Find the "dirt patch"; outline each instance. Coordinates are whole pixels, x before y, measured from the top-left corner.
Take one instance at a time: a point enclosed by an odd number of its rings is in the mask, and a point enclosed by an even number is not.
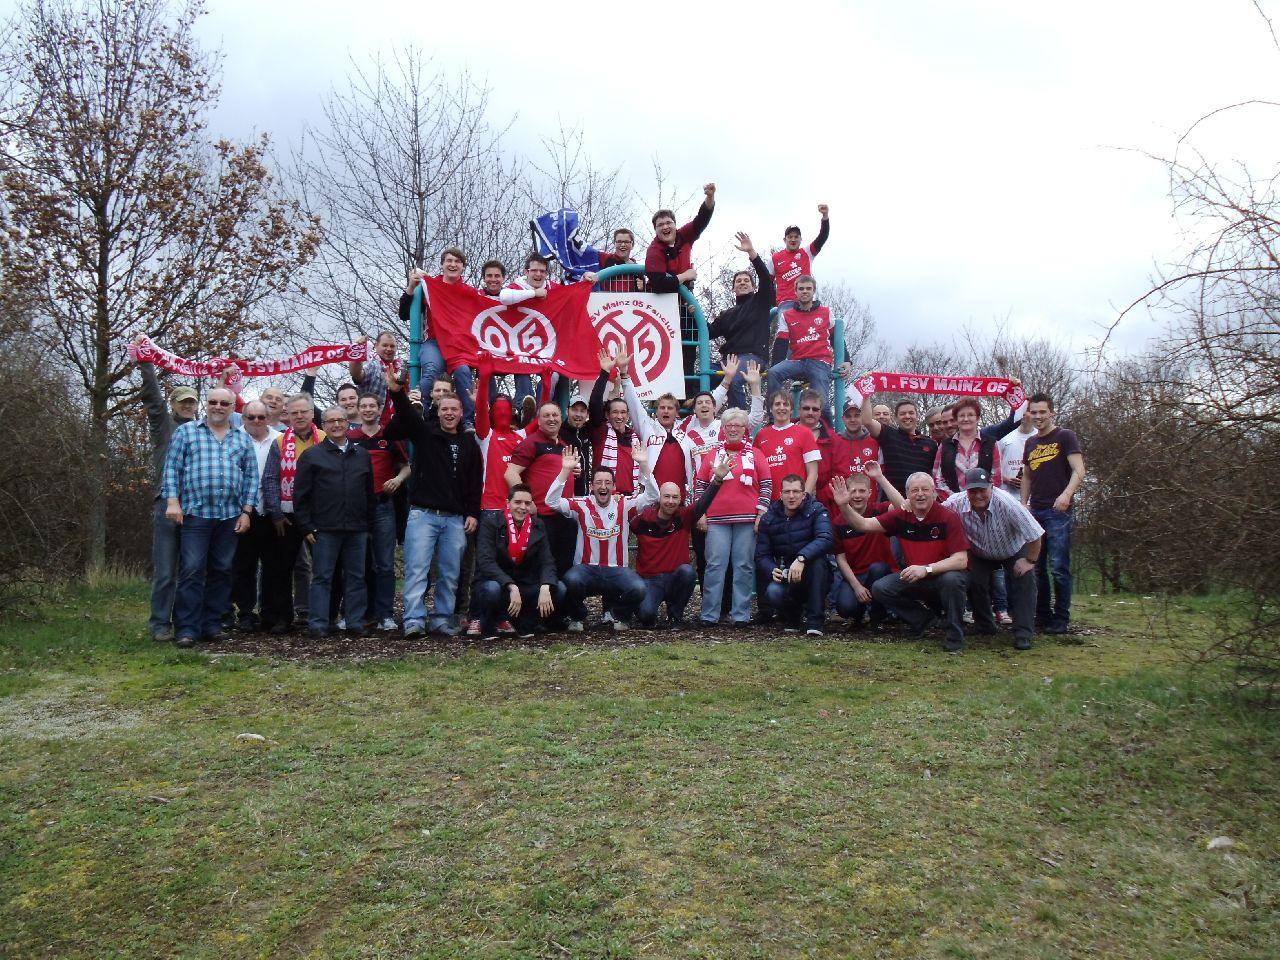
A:
[[[55,678],[35,689],[0,700],[0,735],[23,739],[86,740],[137,727],[146,719],[141,713],[110,706],[98,684],[80,679],[75,680]]]

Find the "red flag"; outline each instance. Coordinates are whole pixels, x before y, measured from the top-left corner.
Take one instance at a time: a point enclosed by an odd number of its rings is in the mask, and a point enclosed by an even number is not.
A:
[[[475,365],[481,353],[489,355],[495,372],[538,372],[546,368],[573,379],[594,379],[599,371],[599,339],[589,319],[586,303],[593,287],[588,282],[550,288],[545,299],[531,299],[514,306],[505,306],[462,283],[447,284],[437,277],[426,278],[430,308],[430,328],[450,368],[463,364]]]

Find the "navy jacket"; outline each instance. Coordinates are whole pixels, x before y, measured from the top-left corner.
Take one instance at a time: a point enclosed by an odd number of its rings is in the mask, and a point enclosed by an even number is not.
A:
[[[770,577],[774,568],[788,565],[798,556],[804,556],[807,563],[812,563],[832,550],[833,544],[833,532],[827,509],[808,493],[794,516],[787,518],[783,504],[780,500],[773,503],[761,520],[757,535],[755,556],[757,568],[763,576]]]

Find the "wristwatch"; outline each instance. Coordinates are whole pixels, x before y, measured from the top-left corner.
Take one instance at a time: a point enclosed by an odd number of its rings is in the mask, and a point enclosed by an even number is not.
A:
[[[933,572],[933,565],[928,563],[925,567],[925,571],[927,576],[932,576]]]

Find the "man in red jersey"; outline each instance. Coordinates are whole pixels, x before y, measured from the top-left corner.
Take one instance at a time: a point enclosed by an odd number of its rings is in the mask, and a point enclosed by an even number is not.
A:
[[[645,254],[645,271],[649,289],[655,293],[677,293],[680,286],[684,285],[691,291],[697,275],[692,263],[692,246],[708,225],[714,208],[716,188],[715,183],[706,183],[704,187],[704,200],[693,220],[677,229],[674,211],[667,209],[658,210],[652,218],[655,235]],[[692,311],[681,301],[681,331],[683,363],[686,376],[692,376],[698,367],[697,338]]]
[[[802,236],[799,226],[788,226],[784,232],[784,248],[772,254],[769,268],[775,279],[778,312],[780,317],[784,310],[793,306],[798,298],[796,288],[798,279],[802,276],[812,274],[811,262],[818,254],[829,236],[829,207],[825,204],[819,204],[818,208],[821,218],[820,230],[815,240],[806,247],[802,247]]]
[[[562,419],[560,407],[553,402],[545,402],[538,410],[537,429],[515,446],[505,473],[506,481],[509,487],[519,483],[527,483],[533,494],[537,512],[546,527],[558,576],[562,577],[573,564],[577,530],[575,522],[546,505],[547,492],[560,473],[563,450],[567,445],[559,435]]]
[[[769,406],[773,416],[773,424],[762,428],[756,435],[753,445],[768,463],[771,475],[777,477],[793,474],[804,478],[804,493],[816,494],[819,465],[822,456],[812,430],[799,423],[792,422],[792,402],[788,391],[778,390],[770,395]],[[780,498],[780,489],[774,489],[773,501]]]

